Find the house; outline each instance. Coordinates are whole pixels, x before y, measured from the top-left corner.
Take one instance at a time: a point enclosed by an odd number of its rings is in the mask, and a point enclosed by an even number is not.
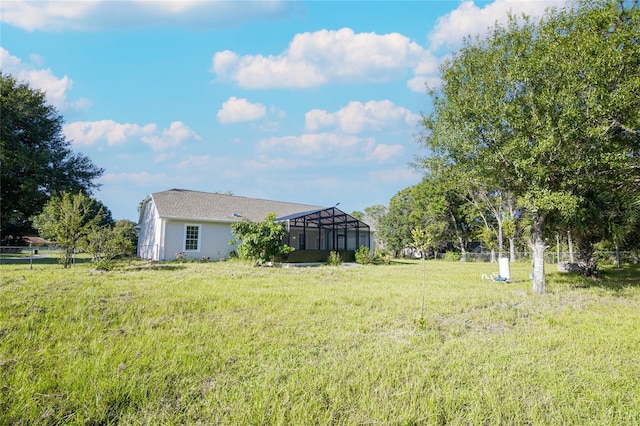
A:
[[[363,245],[373,250],[373,238],[371,229],[367,224],[336,208],[276,201],[222,194],[201,192],[181,189],[173,189],[151,194],[142,202],[139,223],[138,257],[152,260],[174,260],[178,253],[184,253],[188,258],[218,260],[227,258],[236,247],[227,243],[235,237],[231,231],[231,224],[240,220],[262,221],[268,213],[274,213],[285,228],[287,234],[282,242],[296,249],[286,257],[288,262],[313,262],[326,260],[330,251],[339,251],[345,260],[352,259],[356,249]]]

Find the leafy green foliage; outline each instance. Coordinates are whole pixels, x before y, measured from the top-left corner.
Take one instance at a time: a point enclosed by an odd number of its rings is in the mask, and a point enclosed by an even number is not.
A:
[[[286,233],[281,223],[276,223],[276,213],[268,213],[262,222],[253,222],[245,220],[231,224],[231,230],[236,238],[230,241],[229,244],[238,244],[237,252],[240,257],[255,261],[255,265],[261,265],[268,261],[272,261],[277,257],[291,252],[295,249],[281,242]]]
[[[61,262],[65,268],[70,265],[74,251],[81,246],[84,238],[97,228],[102,218],[102,211],[95,212],[93,208],[95,204],[93,200],[81,192],[74,194],[66,192],[59,195],[54,196],[47,202],[41,213],[33,218],[33,224],[42,237],[51,241],[63,248]]]
[[[393,258],[393,254],[390,250],[382,248],[376,248],[374,251],[374,261],[377,263],[388,265],[390,264]]]
[[[390,201],[388,210],[384,216],[382,216],[378,224],[378,230],[380,239],[384,241],[385,247],[391,250],[397,255],[406,247],[411,243],[411,230],[414,227],[410,217],[413,207],[412,192],[411,188],[405,188],[394,195]]]
[[[544,259],[544,235],[550,215],[572,216],[587,191],[615,192],[626,185],[636,187],[639,178],[640,140],[640,44],[637,37],[640,20],[640,8],[637,3],[594,1],[580,1],[575,7],[559,10],[550,10],[539,23],[513,17],[506,26],[496,26],[486,39],[467,40],[463,48],[442,67],[442,89],[432,91],[434,111],[423,118],[424,132],[420,140],[434,153],[437,162],[471,174],[486,188],[494,188],[516,197],[531,217],[531,244],[534,254],[534,290],[542,294],[545,288]]]
[[[465,196],[468,186],[468,180],[452,169],[447,169],[441,165],[437,166],[438,173],[426,175],[421,182],[413,187],[412,194],[415,201],[412,214],[419,218],[419,225],[441,221],[443,229],[442,239],[438,242],[453,241],[466,261],[466,253],[467,247],[478,225],[477,215]]]
[[[460,253],[458,252],[447,251],[444,256],[443,260],[445,261],[454,262],[460,261],[462,257]]]
[[[327,265],[332,266],[338,266],[342,264],[343,262],[339,252],[335,251],[331,251],[329,254],[327,261]]]
[[[355,252],[355,259],[356,263],[363,265],[369,264],[372,263],[373,258],[372,260],[371,252],[370,248],[366,246],[360,246]]]
[[[363,212],[359,211],[353,211],[350,215],[354,218],[361,221],[364,220],[365,215]]]
[[[113,260],[125,256],[129,256],[135,254],[137,242],[137,233],[134,223],[128,220],[122,220],[113,225],[93,226],[88,232],[86,244],[87,250],[99,270],[109,270],[112,266]]]
[[[0,188],[0,217],[2,217],[0,233],[4,244],[11,239],[14,243],[32,231],[31,217],[40,213],[43,207],[54,193],[66,191],[75,193],[81,191],[88,193],[98,186],[93,181],[102,175],[103,171],[92,163],[89,158],[72,152],[69,141],[65,139],[62,133],[63,118],[53,106],[47,104],[44,92],[32,89],[28,85],[18,82],[11,76],[0,73],[0,108],[2,115],[0,122],[0,180],[2,184]]]
[[[375,227],[376,229],[377,225],[386,214],[387,212],[387,207],[383,205],[376,205],[370,206],[365,208],[365,213],[369,221],[371,226]]]

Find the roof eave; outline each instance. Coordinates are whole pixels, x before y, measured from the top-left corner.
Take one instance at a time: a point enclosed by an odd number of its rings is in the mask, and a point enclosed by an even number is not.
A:
[[[196,222],[219,223],[235,223],[241,220],[235,219],[228,219],[206,218],[187,217],[164,215],[162,215],[158,217],[162,218],[160,219],[170,220],[185,221]]]

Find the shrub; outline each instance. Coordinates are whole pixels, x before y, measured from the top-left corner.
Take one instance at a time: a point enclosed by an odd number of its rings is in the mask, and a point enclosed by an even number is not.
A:
[[[235,237],[228,243],[232,245],[238,244],[237,250],[240,257],[244,259],[250,259],[254,261],[256,266],[272,261],[279,256],[286,255],[295,249],[285,244],[281,243],[286,234],[282,224],[276,221],[276,213],[268,213],[262,222],[252,222],[248,220],[244,220],[231,224],[231,230]]]
[[[372,262],[371,253],[369,247],[363,246],[361,246],[356,250],[355,255],[355,259],[356,263],[364,265]]]
[[[390,250],[378,248],[379,249],[375,249],[374,254],[374,260],[381,263],[386,264],[390,264],[393,257],[391,252]]]
[[[331,251],[329,254],[327,261],[327,264],[331,266],[337,266],[342,264],[342,260],[339,253],[336,251]]]
[[[461,259],[461,253],[457,252],[447,251],[444,256],[444,260],[447,261],[460,261]]]
[[[113,262],[109,259],[101,259],[94,261],[94,262],[96,270],[103,271],[109,271],[114,268],[113,267]]]

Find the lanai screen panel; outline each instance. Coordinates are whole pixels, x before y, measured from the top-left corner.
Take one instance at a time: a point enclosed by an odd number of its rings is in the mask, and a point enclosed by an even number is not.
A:
[[[334,207],[320,209],[303,212],[277,218],[279,222],[286,223],[286,228],[289,234],[288,237],[290,243],[291,239],[291,232],[294,228],[299,232],[301,229],[306,242],[307,240],[307,230],[317,230],[317,235],[324,234],[325,238],[318,237],[318,241],[324,241],[324,249],[355,250],[360,246],[360,231],[364,231],[367,236],[367,241],[366,245],[369,246],[370,228],[367,224],[349,215]],[[349,229],[355,232],[354,244],[350,248],[348,234]],[[340,238],[344,238],[343,244],[339,243]],[[306,244],[307,249],[311,248],[312,244]],[[341,229],[344,233],[340,234]],[[318,250],[322,247],[316,247]]]

